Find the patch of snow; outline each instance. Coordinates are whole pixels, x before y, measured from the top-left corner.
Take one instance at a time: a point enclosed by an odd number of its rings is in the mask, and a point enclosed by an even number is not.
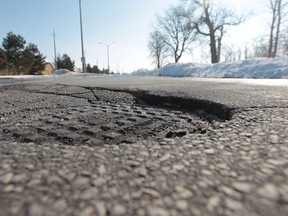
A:
[[[30,78],[38,78],[44,76],[48,76],[46,75],[2,75],[1,74],[0,79],[15,79]]]
[[[164,76],[181,77],[218,78],[274,78],[272,79],[288,78],[288,57],[280,57],[278,58],[262,58],[250,59],[234,62],[227,62],[215,64],[203,65],[189,63],[187,64],[175,63],[177,64],[169,64],[157,70],[148,71],[142,70],[134,72],[133,75],[142,76]]]
[[[53,73],[53,75],[66,75],[76,73],[67,69],[57,69],[59,70],[55,70]]]
[[[76,72],[65,69],[54,70],[53,74],[49,75],[6,75],[0,76],[0,79],[35,79],[40,78],[38,79],[49,78],[61,77],[72,76],[77,76],[90,75],[87,73],[83,74],[85,73]]]
[[[158,70],[152,70],[144,69],[140,69],[138,70],[133,72],[132,75],[141,76],[157,76],[159,75]]]

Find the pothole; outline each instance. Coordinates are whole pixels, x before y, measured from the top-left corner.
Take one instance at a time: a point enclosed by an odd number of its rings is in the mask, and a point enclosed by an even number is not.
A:
[[[156,95],[152,95],[147,92],[132,92],[90,88],[85,91],[79,87],[73,89],[71,94],[64,88],[55,87],[56,93],[53,88],[41,90],[26,87],[26,94],[33,93],[43,100],[48,97],[56,97],[63,96],[86,99],[89,103],[84,106],[70,106],[50,108],[44,107],[36,108],[37,104],[29,104],[29,108],[24,111],[6,115],[6,120],[1,118],[1,136],[8,140],[15,140],[21,142],[32,142],[40,144],[44,142],[58,142],[70,145],[92,145],[130,143],[134,143],[139,140],[148,139],[161,140],[167,138],[174,138],[197,133],[204,134],[213,129],[213,121],[225,121],[231,117],[233,110],[218,104],[202,101],[196,101],[174,97],[161,97]],[[66,92],[59,91],[60,88]]]
[[[213,115],[217,117],[222,120],[230,120],[235,112],[234,108],[226,106],[222,104],[214,102],[207,100],[203,100],[187,97],[182,97],[167,95],[163,95],[152,93],[148,91],[136,90],[120,90],[100,88],[92,88],[94,93],[98,92],[102,93],[103,92],[108,92],[113,95],[114,94],[127,95],[126,97],[128,98],[132,96],[139,102],[143,101],[148,105],[153,105],[158,107],[169,108],[188,111],[193,112],[201,110],[208,114]]]

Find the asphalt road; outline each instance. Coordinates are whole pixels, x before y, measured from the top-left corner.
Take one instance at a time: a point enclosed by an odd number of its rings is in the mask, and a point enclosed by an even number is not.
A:
[[[244,80],[173,78],[155,77],[87,77],[89,76],[31,80],[8,80],[0,82],[0,124],[0,215],[149,215],[284,215],[288,213],[288,80]]]

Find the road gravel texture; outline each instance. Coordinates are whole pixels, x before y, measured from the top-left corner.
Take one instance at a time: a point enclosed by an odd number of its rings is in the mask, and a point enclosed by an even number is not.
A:
[[[6,85],[0,87],[0,215],[34,216],[43,215],[80,215],[84,216],[101,215],[141,215],[145,216],[188,215],[288,215],[288,122],[287,87],[261,87],[237,85],[225,85],[220,87],[215,83],[202,94],[190,90],[199,88],[196,84],[192,88],[172,84],[169,89],[160,84],[150,88],[145,81],[136,88],[116,80],[103,79],[93,84],[91,80],[82,80],[58,81]],[[218,93],[218,96],[208,96],[208,91]],[[232,102],[226,98],[228,88]],[[254,103],[248,99],[255,97]],[[255,89],[250,95],[246,92]],[[207,88],[202,82],[202,87]]]

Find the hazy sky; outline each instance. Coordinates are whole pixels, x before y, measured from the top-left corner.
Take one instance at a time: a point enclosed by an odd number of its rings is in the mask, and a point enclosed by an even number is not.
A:
[[[180,0],[82,0],[82,4],[84,43],[86,62],[94,65],[98,63],[99,68],[107,67],[107,58],[106,47],[98,42],[109,44],[115,41],[117,42],[110,46],[110,67],[113,71],[120,72],[129,72],[142,68],[149,68],[153,67],[149,58],[149,53],[147,47],[149,33],[152,25],[156,18],[156,13],[160,14],[172,4],[176,5]],[[52,32],[55,28],[56,34],[57,54],[67,54],[76,62],[76,66],[81,67],[81,53],[80,32],[79,9],[79,0],[0,0],[0,18],[1,22],[0,31],[0,42],[11,31],[16,34],[20,34],[29,42],[35,43],[48,60],[53,61],[54,57],[53,40]],[[231,30],[227,36],[232,43],[240,46],[244,46],[254,37],[260,34],[265,24],[260,24],[258,18],[253,18],[243,26],[235,27]],[[234,0],[221,0],[221,2],[226,2],[240,9],[248,10],[251,7],[259,7],[262,0],[244,0],[240,1]]]

